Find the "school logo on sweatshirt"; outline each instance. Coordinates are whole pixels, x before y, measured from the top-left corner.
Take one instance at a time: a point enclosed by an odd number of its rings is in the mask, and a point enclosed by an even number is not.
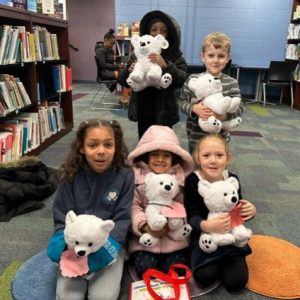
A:
[[[106,200],[110,202],[115,202],[117,199],[119,195],[118,191],[112,190],[114,191],[109,191],[106,195]]]

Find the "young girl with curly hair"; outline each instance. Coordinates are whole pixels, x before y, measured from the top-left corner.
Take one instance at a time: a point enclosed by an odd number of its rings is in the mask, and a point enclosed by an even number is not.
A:
[[[127,152],[123,139],[123,135],[120,125],[117,121],[110,121],[95,119],[90,119],[80,124],[68,155],[60,170],[60,183],[53,207],[53,215],[55,232],[49,243],[48,250],[48,255],[52,261],[59,262],[62,252],[67,248],[64,239],[65,217],[68,211],[72,210],[77,214],[91,214],[106,220],[113,220],[115,224],[114,229],[110,232],[109,241],[115,251],[107,251],[103,259],[103,251],[98,250],[99,254],[93,252],[93,259],[88,261],[89,269],[94,271],[94,275],[88,280],[82,277],[68,278],[58,274],[56,294],[57,299],[87,299],[103,299],[117,299],[119,294],[124,260],[124,247],[127,237],[127,233],[131,223],[130,210],[134,187],[134,179],[132,170],[125,163]],[[105,257],[106,265],[102,263]]]

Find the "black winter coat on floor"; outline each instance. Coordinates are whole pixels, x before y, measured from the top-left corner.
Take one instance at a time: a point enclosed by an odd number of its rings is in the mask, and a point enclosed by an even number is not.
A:
[[[37,157],[24,157],[16,161],[7,163],[2,163],[0,166],[0,221],[9,221],[14,216],[36,209],[43,207],[44,205],[42,201],[51,195],[56,190],[58,183],[57,171],[46,166]]]

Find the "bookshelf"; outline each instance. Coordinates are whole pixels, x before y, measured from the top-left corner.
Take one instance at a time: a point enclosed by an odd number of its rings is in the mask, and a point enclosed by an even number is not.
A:
[[[0,124],[4,123],[8,120],[17,120],[22,115],[35,113],[38,117],[39,127],[42,122],[39,112],[44,108],[48,111],[54,112],[53,119],[47,115],[50,129],[46,137],[41,138],[41,129],[37,130],[40,140],[36,147],[28,147],[26,153],[22,152],[20,156],[25,155],[37,155],[46,148],[71,131],[73,127],[72,93],[71,86],[59,92],[55,89],[53,71],[54,66],[63,65],[66,69],[70,67],[68,28],[68,22],[63,20],[8,6],[0,5],[0,26],[9,25],[14,27],[19,26],[25,26],[26,31],[33,33],[35,27],[41,27],[56,37],[59,57],[47,57],[43,56],[41,60],[33,59],[29,62],[20,59],[13,63],[0,64],[0,74],[9,74],[16,78],[20,79],[31,101],[31,104],[16,109],[0,116]]]
[[[287,43],[286,60],[300,60],[300,0],[293,0],[292,10],[291,15],[291,22],[288,31]],[[300,111],[300,73],[299,75],[300,70],[299,63],[296,69],[297,71],[294,76],[295,80],[294,108]]]
[[[116,46],[116,50],[117,56],[122,57],[120,58],[125,58],[125,61],[131,53],[132,52],[131,37],[135,34],[139,35],[139,21],[133,21],[130,25],[125,22],[123,22],[119,23],[117,27]]]

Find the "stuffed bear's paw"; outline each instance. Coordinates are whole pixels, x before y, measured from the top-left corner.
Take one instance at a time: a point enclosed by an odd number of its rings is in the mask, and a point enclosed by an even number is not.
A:
[[[169,218],[168,221],[168,225],[170,230],[173,231],[178,229],[183,226],[184,222],[185,221],[181,218]]]
[[[247,228],[242,225],[243,226],[239,226],[233,229],[233,233],[235,238],[235,242],[234,245],[238,247],[242,247],[247,244],[252,235],[252,233],[251,229]]]
[[[139,242],[139,243],[143,245],[144,246],[148,247],[152,247],[156,245],[158,243],[159,239],[150,235],[151,234],[145,233],[140,237]]]
[[[159,81],[161,77],[161,71],[157,72],[156,70],[151,70],[153,71],[150,70],[147,75],[146,78],[148,81],[153,82],[159,82]]]
[[[242,118],[241,117],[237,117],[235,118],[227,121],[223,121],[222,128],[228,131],[230,131],[237,127],[238,126],[239,126],[242,121]]]
[[[160,80],[160,85],[162,88],[166,88],[170,86],[172,82],[172,75],[170,73],[167,73],[163,74]]]
[[[134,72],[134,71],[130,74],[129,78],[131,78],[131,80],[139,83],[143,81],[144,79],[143,73],[141,72],[136,72],[138,71]]]
[[[206,132],[213,133],[218,133],[221,131],[222,127],[222,122],[214,117],[215,116],[211,116],[206,121],[202,121],[199,117],[199,125],[202,130]]]
[[[201,235],[199,242],[200,249],[205,252],[208,253],[214,252],[217,248],[218,247],[216,243],[214,242],[209,234],[205,234]]]
[[[177,230],[173,231],[170,231],[169,234],[170,237],[175,240],[183,240],[189,237],[190,234],[192,230],[191,226],[188,224],[184,224],[182,227]]]
[[[242,120],[242,118],[241,117],[237,117],[233,119],[232,122],[232,126],[235,127],[239,126]]]
[[[131,78],[129,76],[126,81],[129,86],[132,86],[133,84],[133,82]]]
[[[167,219],[162,215],[157,215],[156,217],[155,215],[155,220],[148,221],[148,224],[152,230],[159,230],[163,228],[167,223]]]
[[[231,103],[230,106],[227,112],[232,113],[236,112],[240,105],[241,101],[242,100],[238,97],[233,97],[230,99]]]

